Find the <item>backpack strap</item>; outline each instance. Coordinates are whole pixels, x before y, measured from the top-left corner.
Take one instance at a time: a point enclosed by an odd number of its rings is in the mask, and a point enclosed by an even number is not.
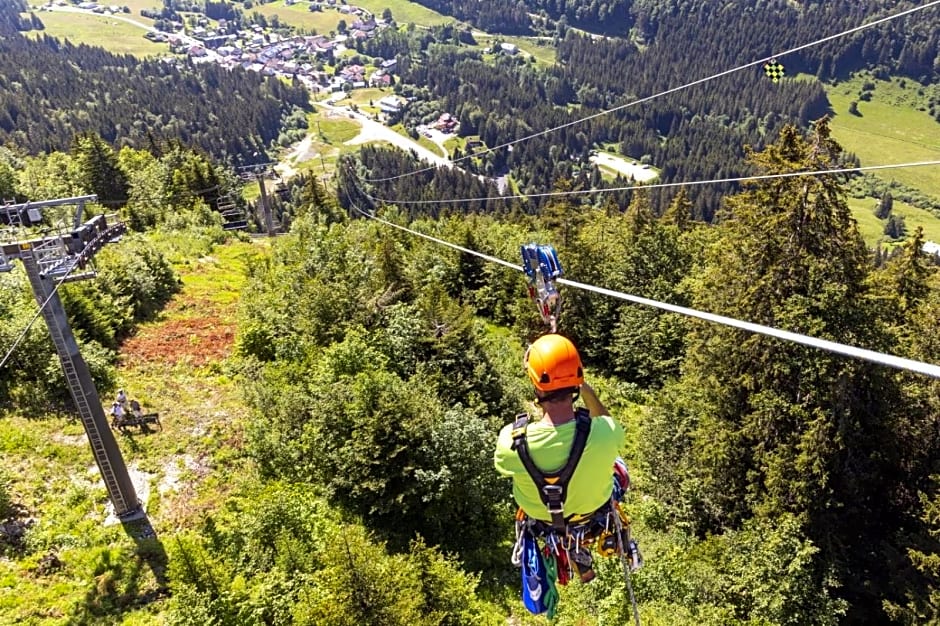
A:
[[[552,526],[556,531],[565,532],[567,525],[564,513],[564,503],[566,499],[568,484],[582,456],[591,428],[591,419],[587,409],[579,408],[575,413],[576,427],[575,437],[566,463],[559,471],[550,473],[542,472],[534,463],[529,452],[526,439],[526,430],[529,416],[525,414],[519,415],[513,425],[512,436],[513,440],[512,449],[517,452],[524,467],[538,489],[540,498],[552,517]]]

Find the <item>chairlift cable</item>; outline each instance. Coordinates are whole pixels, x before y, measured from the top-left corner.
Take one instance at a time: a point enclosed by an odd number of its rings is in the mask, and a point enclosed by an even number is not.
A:
[[[62,277],[58,280],[49,296],[44,300],[20,334],[0,361],[0,371],[11,357],[19,345],[25,338],[28,333],[45,308],[49,303],[60,287],[76,266],[80,257],[76,256],[70,264]]]
[[[651,184],[643,184],[599,189],[575,190],[467,198],[460,198],[444,200],[406,200],[383,198],[372,195],[357,186],[362,193],[371,200],[390,204],[409,205],[453,204],[501,200],[556,197],[585,195],[628,191],[700,186],[705,185],[778,179],[805,176],[817,176],[839,174],[850,174],[869,171],[940,165],[940,160],[922,161],[843,168],[838,168],[733,177]],[[361,182],[369,182],[366,178]]]

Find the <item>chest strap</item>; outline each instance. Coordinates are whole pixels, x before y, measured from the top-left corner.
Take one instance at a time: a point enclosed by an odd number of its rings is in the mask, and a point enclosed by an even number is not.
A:
[[[513,425],[512,436],[513,440],[512,449],[517,452],[524,467],[537,487],[540,498],[552,517],[552,525],[557,531],[564,532],[567,526],[564,510],[568,484],[582,456],[591,428],[591,420],[588,410],[582,407],[575,412],[576,427],[575,436],[566,464],[557,472],[543,472],[534,463],[529,452],[526,439],[526,430],[528,423],[528,414],[519,415]]]

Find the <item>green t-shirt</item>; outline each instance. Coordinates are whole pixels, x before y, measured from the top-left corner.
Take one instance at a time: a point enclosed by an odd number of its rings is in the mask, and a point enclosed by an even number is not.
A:
[[[621,425],[608,416],[599,416],[592,419],[591,429],[582,457],[569,482],[563,514],[568,517],[574,514],[588,514],[594,512],[610,499],[613,487],[612,479],[614,462],[624,441],[624,432]],[[513,495],[517,503],[530,517],[551,522],[551,517],[539,496],[537,487],[525,469],[517,453],[512,450],[512,424],[508,424],[500,432],[494,456],[495,467],[499,473],[513,478]],[[560,470],[566,462],[574,439],[576,422],[573,420],[557,427],[542,421],[530,422],[527,428],[527,443],[533,461],[538,468],[546,472],[554,472]]]

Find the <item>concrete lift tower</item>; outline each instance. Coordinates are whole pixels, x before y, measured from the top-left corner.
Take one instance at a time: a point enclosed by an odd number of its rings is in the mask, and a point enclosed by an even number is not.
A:
[[[80,353],[57,290],[62,283],[95,277],[95,271],[86,269],[87,264],[104,245],[117,241],[127,228],[122,222],[112,219],[110,225],[105,215],[98,215],[82,223],[85,204],[97,202],[97,195],[85,196],[0,206],[0,271],[10,271],[14,260],[21,261],[56,349],[73,399],[78,410],[96,462],[112,503],[115,516],[122,521],[132,521],[145,516],[121,453],[108,423],[88,367]],[[50,221],[43,218],[43,209],[76,206],[70,220],[67,209],[62,215],[61,223],[50,228]],[[44,229],[41,235],[36,227]]]

